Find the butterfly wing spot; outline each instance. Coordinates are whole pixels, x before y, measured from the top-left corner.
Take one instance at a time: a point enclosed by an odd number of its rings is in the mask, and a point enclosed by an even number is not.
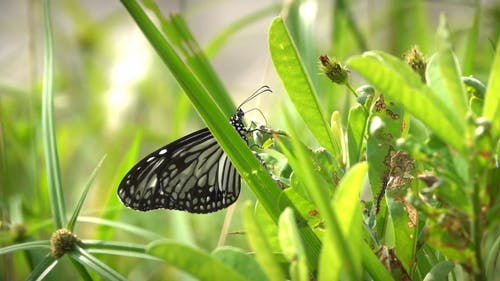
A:
[[[161,149],[158,154],[161,156],[162,155],[166,153],[167,151],[167,149]]]

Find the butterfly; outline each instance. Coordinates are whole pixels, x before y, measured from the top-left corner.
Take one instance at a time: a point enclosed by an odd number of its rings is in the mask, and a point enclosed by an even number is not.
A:
[[[241,177],[208,128],[204,128],[187,135],[152,152],[141,160],[127,172],[119,185],[118,192],[118,197],[125,206],[140,211],[147,211],[155,209],[169,209],[185,211],[192,213],[207,213],[214,212],[227,207],[235,202],[240,194],[241,184]],[[268,86],[263,86],[256,91],[239,106],[229,121],[244,141],[248,144],[248,131],[243,122],[244,112],[241,108],[244,104],[259,95],[266,92],[272,92]]]

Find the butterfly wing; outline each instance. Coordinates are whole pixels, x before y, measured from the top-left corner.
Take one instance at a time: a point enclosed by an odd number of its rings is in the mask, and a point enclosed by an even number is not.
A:
[[[118,195],[121,201],[128,207],[138,210],[145,211],[162,208],[168,209],[183,210],[193,213],[209,213],[225,208],[237,200],[241,188],[240,176],[209,130],[205,128],[190,134],[152,152],[135,165],[125,176],[118,187]]]

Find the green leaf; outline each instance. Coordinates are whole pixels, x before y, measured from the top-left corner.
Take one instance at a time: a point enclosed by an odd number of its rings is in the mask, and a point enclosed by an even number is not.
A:
[[[495,276],[497,276],[500,269],[500,236],[498,236],[493,243],[491,247],[486,250],[485,268],[485,272],[488,280],[493,280]]]
[[[426,80],[429,86],[438,97],[442,100],[443,104],[447,106],[449,111],[453,112],[456,118],[464,120],[462,121],[465,125],[465,118],[467,111],[467,105],[465,89],[461,79],[458,67],[458,63],[455,56],[451,50],[445,49],[433,55],[427,65],[426,74]]]
[[[334,195],[331,205],[334,209],[336,214],[337,220],[344,235],[349,240],[348,247],[350,247],[353,268],[351,270],[355,271],[355,276],[360,279],[362,275],[362,257],[359,251],[359,245],[364,244],[362,233],[362,221],[361,204],[359,204],[359,197],[366,178],[368,167],[368,162],[361,162],[351,167],[341,181]]]
[[[435,265],[428,274],[427,273],[423,281],[436,281],[447,280],[448,275],[454,267],[455,266],[453,262],[449,261],[444,261]]]
[[[216,249],[212,254],[212,256],[241,274],[247,278],[247,280],[254,281],[264,281],[268,280],[267,277],[260,266],[253,256],[249,254],[238,248],[230,247],[222,247]]]
[[[295,209],[306,221],[308,226],[313,229],[314,233],[320,238],[324,233],[324,229],[323,220],[320,215],[314,204],[305,198],[292,187],[287,189],[283,192],[290,200],[295,208]]]
[[[418,239],[418,232],[417,222],[418,220],[417,211],[410,203],[406,202],[404,198],[400,198],[396,193],[402,193],[398,190],[387,191],[386,199],[391,221],[393,228],[395,242],[394,247],[395,253],[407,272],[411,272],[413,266],[415,261],[416,250]]]
[[[251,204],[247,202],[243,207],[243,222],[244,228],[247,234],[247,239],[251,247],[255,253],[256,258],[269,279],[270,280],[277,281],[286,280],[285,276],[275,256],[272,252],[269,242],[260,228],[259,223],[254,216]]]
[[[61,180],[59,160],[57,148],[56,136],[54,118],[54,101],[53,81],[54,77],[53,54],[53,42],[51,22],[50,1],[46,0],[43,3],[43,17],[44,41],[44,60],[43,79],[42,102],[42,137],[44,146],[45,160],[50,201],[55,225],[57,229],[64,227],[66,223],[64,199]]]
[[[411,113],[443,140],[460,152],[466,154],[464,139],[465,135],[465,126],[463,120],[459,119],[456,113],[450,111],[448,106],[427,86],[421,83],[420,78],[405,64],[399,60],[389,55],[379,52],[367,52],[361,56],[355,56],[350,59],[348,64],[374,86],[382,92],[392,101],[403,106],[405,110]]]
[[[337,160],[342,159],[341,150],[341,144],[336,142],[322,111],[317,96],[296,48],[285,25],[279,16],[272,21],[269,33],[269,46],[272,60],[278,74],[289,96],[295,107],[312,133],[316,138],[319,144],[328,150]]]
[[[480,22],[482,15],[481,10],[481,6],[480,2],[474,2],[474,10],[475,8],[473,24],[469,30],[467,38],[467,43],[463,59],[462,68],[464,75],[472,75],[474,72],[474,63],[477,58],[477,51],[478,53],[477,45],[479,36],[480,28]]]
[[[441,16],[437,34],[438,48],[439,48],[438,52],[435,56],[437,66],[431,68],[430,65],[433,60],[429,63],[427,70],[435,70],[430,72],[426,72],[426,80],[429,85],[439,97],[443,100],[444,104],[448,106],[451,112],[455,113],[460,120],[461,118],[464,127],[467,110],[467,100],[464,86],[461,79],[460,67],[452,48],[449,29],[448,29],[445,16]]]
[[[496,48],[495,56],[491,68],[485,99],[483,111],[483,116],[487,118],[492,124],[492,128],[491,131],[494,138],[498,137],[500,134],[500,48]],[[499,39],[496,46],[500,46],[500,41]]]
[[[339,259],[329,259],[329,263],[328,268],[332,270],[336,274],[340,274],[341,266],[336,268],[331,264],[337,262],[343,265],[344,273],[353,280],[357,280],[355,271],[350,269],[356,267],[353,265],[352,254],[346,243],[346,237],[343,235],[336,217],[330,205],[330,200],[328,194],[328,185],[322,175],[316,172],[314,161],[309,152],[300,142],[292,140],[292,145],[286,143],[290,141],[285,137],[280,137],[275,140],[286,157],[287,157],[292,168],[300,181],[307,185],[306,189],[328,227],[323,240],[323,250],[326,247],[335,247],[334,253],[338,254]],[[296,131],[290,130],[291,136],[293,137],[298,135]],[[320,268],[324,265],[324,263],[320,263]]]
[[[382,264],[375,254],[373,253],[371,249],[366,243],[362,243],[360,251],[362,256],[362,261],[363,267],[366,271],[374,280],[381,281],[385,281],[394,280],[392,276]]]
[[[163,260],[181,270],[201,280],[213,281],[222,280],[229,280],[242,281],[249,280],[236,271],[204,251],[190,246],[181,244],[177,242],[165,240],[161,240],[153,242],[148,245],[148,253]]]
[[[279,239],[283,255],[286,257],[290,264],[290,270],[291,280],[309,281],[309,274],[307,266],[308,262],[296,223],[295,217],[291,208],[286,208],[281,215],[279,221]]]
[[[364,107],[360,105],[351,108],[349,112],[348,121],[348,127],[347,132],[348,136],[347,140],[349,160],[349,165],[353,165],[359,161],[362,154],[362,150],[366,127],[368,115]]]

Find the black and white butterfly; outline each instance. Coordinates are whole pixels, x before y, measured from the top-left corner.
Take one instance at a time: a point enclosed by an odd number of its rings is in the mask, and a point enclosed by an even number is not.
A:
[[[136,210],[145,211],[162,208],[167,209],[183,210],[192,213],[210,213],[224,208],[235,202],[240,194],[241,177],[208,128],[204,128],[183,137],[152,152],[136,164],[123,178],[118,189],[118,196],[124,205]],[[244,113],[241,106],[255,97],[265,92],[272,92],[268,86],[262,86],[240,105],[230,119],[231,124],[248,145],[247,133],[249,133],[243,122]]]

